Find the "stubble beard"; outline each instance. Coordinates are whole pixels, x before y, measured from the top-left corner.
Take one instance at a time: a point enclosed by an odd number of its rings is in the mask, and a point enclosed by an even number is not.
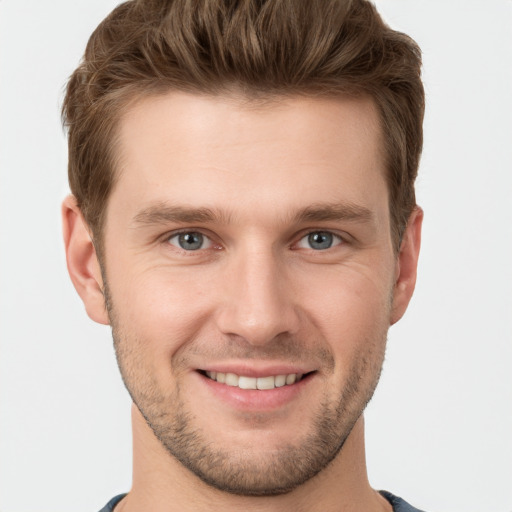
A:
[[[273,496],[288,493],[314,477],[329,465],[338,455],[351,431],[373,393],[373,389],[369,396],[365,397],[359,408],[351,411],[348,404],[353,398],[345,394],[335,408],[326,401],[320,404],[312,427],[298,445],[281,445],[278,451],[266,452],[262,449],[262,453],[259,457],[254,447],[245,452],[229,450],[229,447],[217,448],[207,439],[206,433],[195,427],[194,417],[186,412],[185,405],[178,398],[174,416],[166,423],[151,418],[148,409],[144,410],[136,404],[156,436],[168,452],[205,483],[221,491],[243,496]]]
[[[194,415],[188,410],[178,383],[170,395],[162,392],[151,371],[144,367],[141,355],[134,347],[144,346],[144,341],[129,338],[119,325],[106,288],[105,293],[111,325],[117,361],[124,383],[134,403],[161,444],[167,452],[206,484],[221,491],[243,496],[272,496],[288,493],[314,477],[324,469],[337,457],[354,426],[372,397],[380,377],[386,342],[387,329],[383,330],[379,338],[361,343],[367,349],[357,359],[346,380],[337,402],[325,396],[319,403],[312,426],[299,443],[284,445],[270,453],[263,452],[261,456],[255,456],[255,450],[250,447],[245,451],[216,446],[208,437],[207,433],[198,427]]]

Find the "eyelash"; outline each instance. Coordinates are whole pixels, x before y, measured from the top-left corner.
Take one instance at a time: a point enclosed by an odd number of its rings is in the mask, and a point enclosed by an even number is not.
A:
[[[335,247],[345,244],[346,242],[344,238],[338,234],[328,230],[320,230],[312,230],[302,235],[299,239],[294,245],[297,245],[307,238],[311,237],[311,235],[320,235],[318,234],[326,235],[330,235],[332,238],[332,245],[323,249],[316,250],[311,247],[303,247],[306,249],[312,250],[316,252],[322,252]],[[337,238],[338,243],[335,242]]]
[[[164,242],[172,246],[177,250],[188,255],[193,255],[208,249],[214,249],[219,250],[223,248],[220,245],[215,243],[210,236],[199,229],[185,229],[165,235]],[[347,242],[346,237],[329,230],[314,229],[301,234],[297,241],[291,245],[291,249],[298,249],[302,248],[316,252],[323,252],[341,245],[345,245]],[[197,249],[188,250],[181,247],[177,244],[170,243],[171,239],[178,237],[187,234],[197,234],[202,236],[206,240],[210,242],[210,246],[205,248],[201,247]],[[311,247],[297,247],[302,241],[314,234],[326,234],[332,236],[333,240],[333,244],[331,246],[321,249],[315,249]]]
[[[173,246],[177,250],[188,255],[192,255],[197,252],[207,249],[220,249],[220,246],[213,241],[211,236],[207,235],[202,231],[198,229],[186,229],[178,231],[165,235],[164,242]],[[170,243],[171,239],[178,237],[181,235],[185,235],[187,234],[197,234],[202,236],[206,240],[210,242],[211,246],[206,248],[201,247],[195,250],[187,250],[177,245]]]

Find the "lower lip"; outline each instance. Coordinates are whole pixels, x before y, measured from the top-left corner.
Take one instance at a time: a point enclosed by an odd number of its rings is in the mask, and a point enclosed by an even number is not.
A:
[[[298,382],[291,385],[287,385],[269,390],[246,390],[241,388],[220,383],[205,376],[198,372],[197,374],[212,393],[218,398],[229,405],[237,409],[251,411],[265,411],[280,408],[296,399],[304,390],[313,378],[314,374],[309,374],[305,376]]]

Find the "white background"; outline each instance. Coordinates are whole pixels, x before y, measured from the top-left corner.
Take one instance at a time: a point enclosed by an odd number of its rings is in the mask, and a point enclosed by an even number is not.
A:
[[[390,331],[389,349],[381,384],[367,412],[368,466],[373,487],[388,489],[429,512],[512,512],[512,0],[383,0],[376,2],[390,25],[412,35],[423,48],[428,109],[425,125],[425,149],[418,182],[418,200],[425,210],[424,240],[417,291],[406,318]],[[67,277],[60,231],[59,205],[67,191],[65,138],[60,128],[59,111],[64,83],[78,62],[90,32],[117,2],[102,0],[0,0],[0,338],[0,511],[5,512],[96,512],[112,495],[129,489],[131,477],[131,434],[129,424],[129,400],[118,375],[108,328],[95,325],[88,318]]]

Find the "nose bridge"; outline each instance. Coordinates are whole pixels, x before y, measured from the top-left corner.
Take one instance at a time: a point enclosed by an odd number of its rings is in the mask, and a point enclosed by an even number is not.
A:
[[[298,317],[292,299],[292,291],[282,262],[271,246],[261,245],[243,248],[231,257],[223,304],[219,317],[219,327],[226,334],[232,334],[242,337],[247,342],[254,345],[260,345],[270,342],[279,335],[285,333],[292,334],[298,329]]]

